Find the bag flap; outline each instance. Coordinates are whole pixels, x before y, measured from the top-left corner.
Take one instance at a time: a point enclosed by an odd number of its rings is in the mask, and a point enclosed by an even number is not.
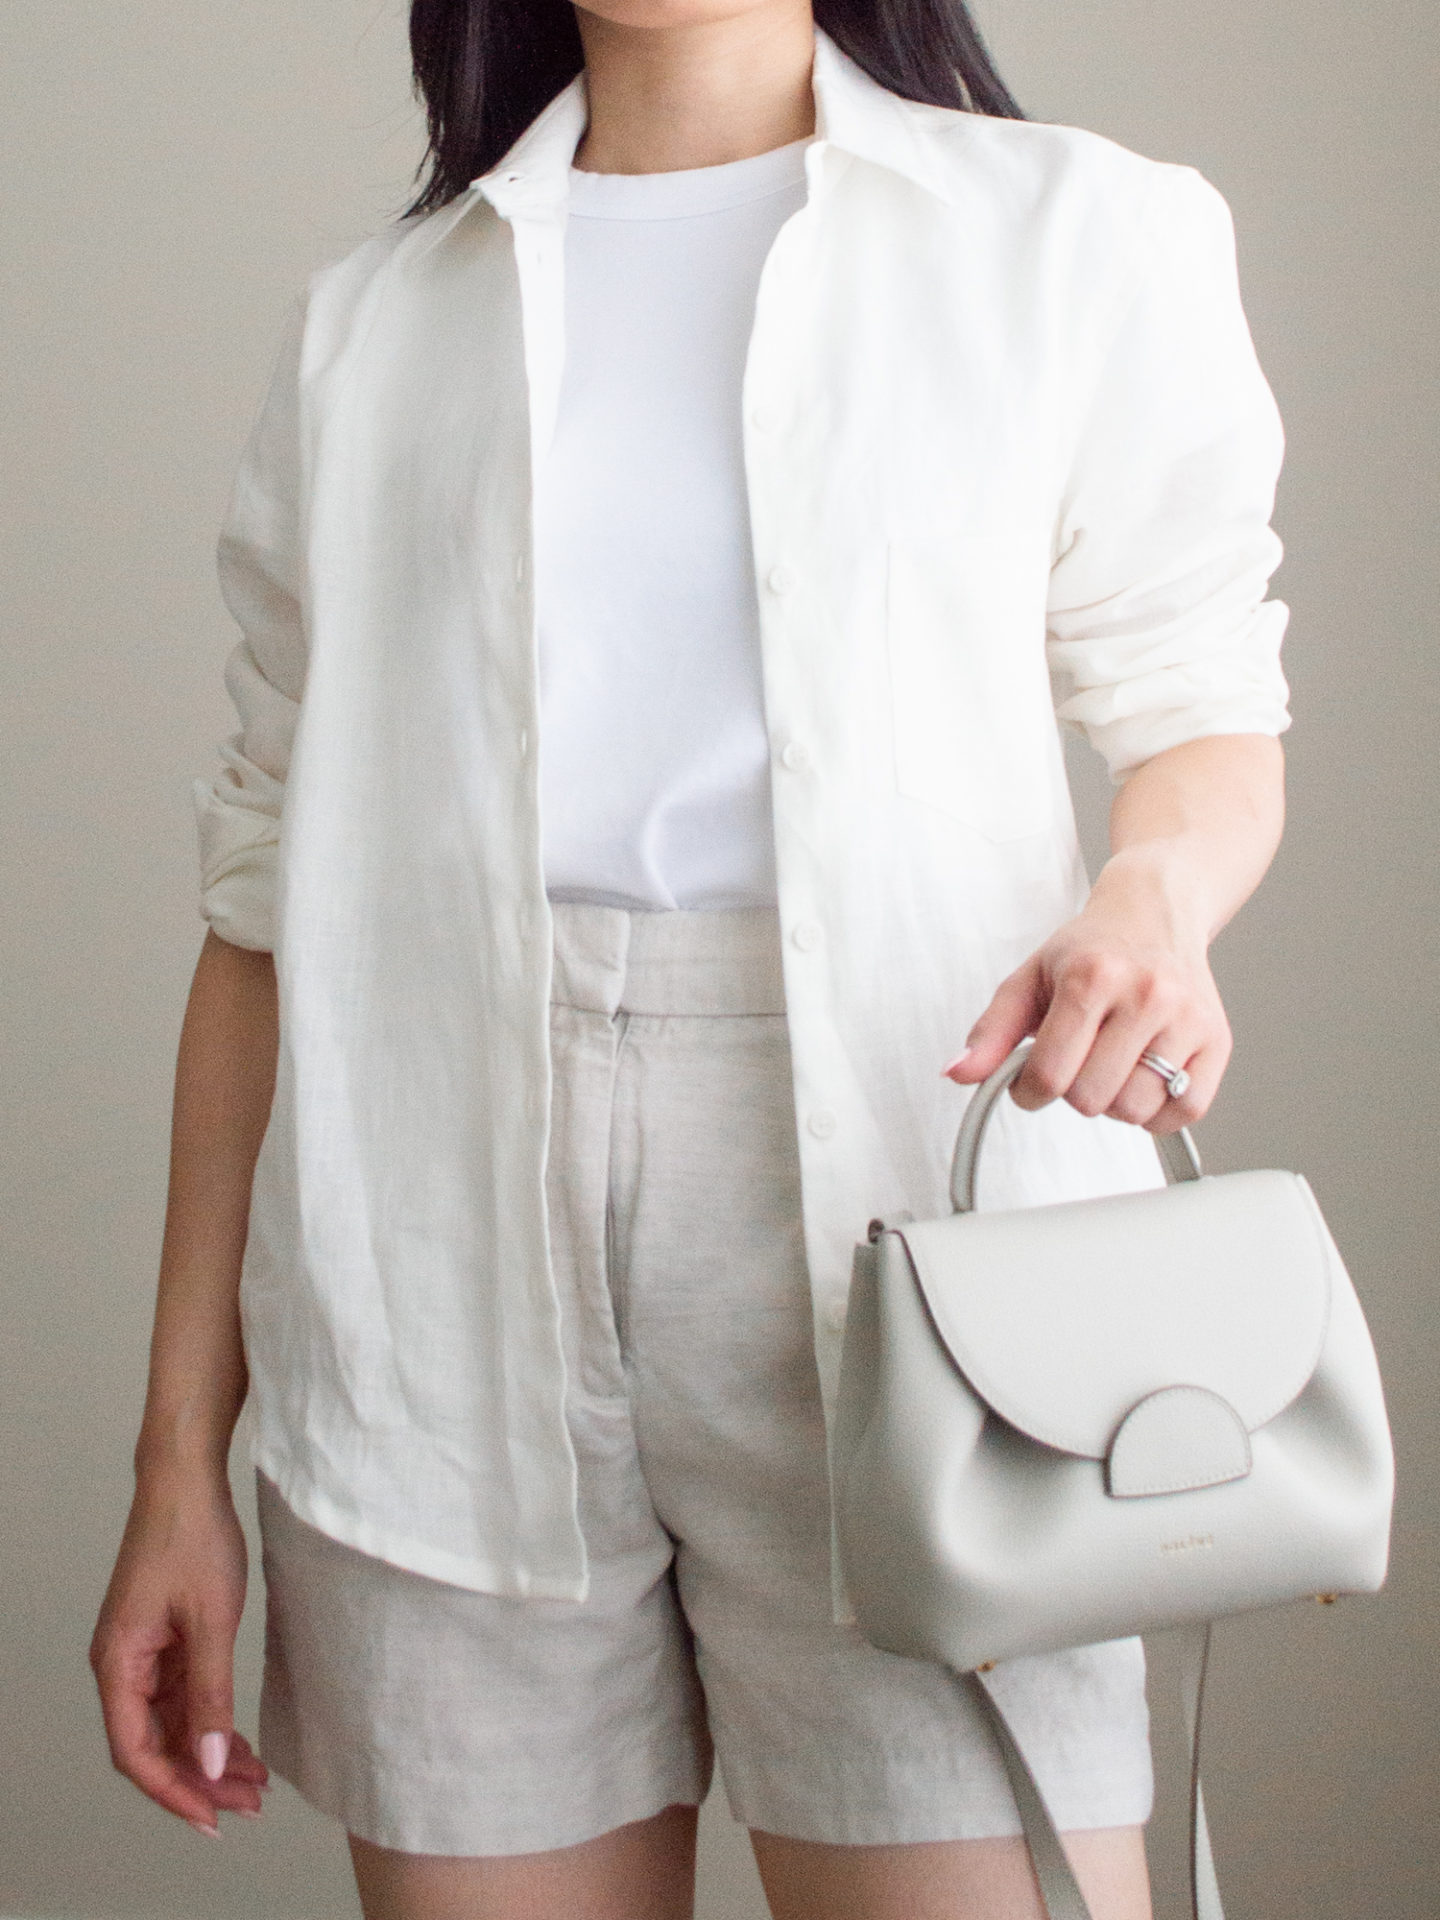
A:
[[[1198,1386],[1223,1397],[1251,1433],[1272,1419],[1298,1395],[1317,1366],[1329,1319],[1333,1246],[1306,1181],[1284,1171],[1246,1171],[1130,1194],[997,1212],[976,1212],[899,1226],[939,1337],[976,1393],[1002,1418],[1036,1440],[1070,1453],[1102,1460],[1125,1415],[1146,1395],[1171,1386]]]

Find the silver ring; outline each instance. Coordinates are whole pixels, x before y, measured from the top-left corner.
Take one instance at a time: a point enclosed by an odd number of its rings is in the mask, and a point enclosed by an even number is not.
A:
[[[1190,1086],[1190,1075],[1184,1067],[1177,1068],[1157,1053],[1147,1051],[1140,1054],[1140,1063],[1148,1067],[1164,1079],[1170,1098],[1180,1098]]]

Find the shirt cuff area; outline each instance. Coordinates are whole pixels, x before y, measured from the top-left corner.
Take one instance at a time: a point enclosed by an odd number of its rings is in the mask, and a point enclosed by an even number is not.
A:
[[[200,910],[203,918],[228,943],[251,950],[274,951],[274,906],[278,865],[279,820],[274,816],[226,799],[221,791],[228,778],[222,774],[219,781],[195,780],[193,788],[199,843],[201,883]]]
[[[1273,600],[1262,607],[1233,645],[1185,660],[1174,660],[1124,679],[1071,688],[1055,707],[1058,719],[1081,733],[1106,761],[1112,782],[1118,785],[1153,756],[1191,740],[1225,734],[1260,734],[1277,737],[1290,727],[1289,689],[1277,657],[1289,609]]]

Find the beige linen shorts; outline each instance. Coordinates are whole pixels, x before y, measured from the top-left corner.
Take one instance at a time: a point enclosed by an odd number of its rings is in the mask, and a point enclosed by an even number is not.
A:
[[[938,1666],[878,1651],[831,1617],[825,1442],[802,1239],[799,1173],[777,915],[771,910],[641,912],[557,902],[552,1017],[554,1089],[547,1189],[592,1589],[586,1602],[488,1596],[403,1570],[332,1539],[295,1516],[265,1475],[257,1474],[267,1618],[258,1750],[270,1768],[357,1836],[404,1851],[465,1856],[561,1848],[706,1794],[716,1756],[733,1816],[752,1828],[828,1843],[921,1842],[1018,1833],[1020,1824],[1002,1765],[964,1690]],[[1149,1817],[1152,1782],[1142,1643],[1126,1640],[1004,1663],[993,1679],[1061,1827],[1129,1826]]]

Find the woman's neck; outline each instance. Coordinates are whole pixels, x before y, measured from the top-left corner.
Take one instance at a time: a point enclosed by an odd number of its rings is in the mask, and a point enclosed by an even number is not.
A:
[[[573,161],[582,170],[612,173],[650,173],[716,165],[762,153],[809,135],[815,130],[811,72],[815,34],[809,0],[760,0],[727,17],[653,25],[623,24],[581,6],[576,9],[585,58],[589,121]]]

